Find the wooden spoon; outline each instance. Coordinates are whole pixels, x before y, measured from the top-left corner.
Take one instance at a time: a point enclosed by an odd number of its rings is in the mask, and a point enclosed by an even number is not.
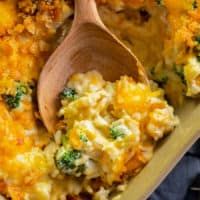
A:
[[[58,96],[65,86],[68,79],[73,73],[84,72],[94,69],[98,70],[103,76],[105,80],[114,81],[120,78],[121,75],[127,75],[131,76],[136,80],[148,84],[148,79],[143,67],[133,53],[127,48],[112,34],[108,30],[104,25],[99,17],[96,5],[95,0],[75,0],[75,18],[70,32],[59,47],[55,51],[49,59],[42,71],[39,79],[38,88],[38,98],[39,110],[44,123],[49,132],[54,132],[57,121],[57,113],[60,105]]]

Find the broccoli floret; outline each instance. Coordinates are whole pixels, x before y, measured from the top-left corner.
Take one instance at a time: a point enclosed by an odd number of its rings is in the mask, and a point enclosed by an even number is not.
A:
[[[88,141],[87,135],[86,137],[84,134],[80,134],[80,140],[85,143],[89,142]]]
[[[74,150],[67,150],[63,147],[61,147],[58,151],[56,155],[56,161],[58,168],[65,172],[66,171],[69,169],[74,169],[76,167],[75,162],[77,158],[78,160],[81,156],[81,155],[80,151]]]
[[[64,89],[60,94],[60,96],[61,100],[65,100],[66,99],[70,101],[72,101],[76,99],[78,94],[76,90],[73,88],[64,88]]]
[[[113,139],[123,138],[125,135],[124,131],[120,126],[114,125],[110,128],[110,134]]]
[[[9,107],[9,108],[13,109],[18,107],[20,103],[20,98],[17,96],[7,95],[3,95],[3,97],[6,103]]]
[[[25,95],[27,92],[27,87],[24,85],[21,84],[17,86],[16,90],[16,94],[14,95],[6,94],[2,95],[6,103],[9,107],[9,108],[13,109],[19,107],[21,99],[22,99],[23,95]]]
[[[64,146],[60,147],[56,153],[55,158],[55,162],[57,167],[62,173],[70,175],[79,176],[84,172],[85,168],[84,164],[77,164],[77,160],[79,160],[82,156],[82,155],[81,151],[76,150],[72,149],[66,149],[67,148],[63,147]]]
[[[28,93],[28,89],[26,85],[23,84],[19,84],[17,87],[16,95],[20,96],[24,95]]]

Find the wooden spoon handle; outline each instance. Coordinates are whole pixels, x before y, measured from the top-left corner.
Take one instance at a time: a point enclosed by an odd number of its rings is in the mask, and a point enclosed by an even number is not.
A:
[[[103,28],[105,28],[104,24],[102,22],[98,13],[98,12],[95,0],[75,0],[75,19],[73,25],[74,27],[81,24],[87,23],[91,23],[96,24],[102,27]]]

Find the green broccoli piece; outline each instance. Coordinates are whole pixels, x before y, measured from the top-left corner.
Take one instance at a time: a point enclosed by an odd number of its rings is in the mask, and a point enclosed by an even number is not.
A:
[[[56,161],[58,168],[65,172],[66,171],[69,169],[74,169],[76,167],[75,163],[76,159],[77,159],[81,158],[81,154],[80,151],[74,150],[67,150],[63,147],[61,147],[58,151],[56,155]]]
[[[114,139],[122,138],[126,135],[125,134],[122,128],[118,125],[113,125],[110,129],[110,134],[113,140]]]
[[[17,86],[17,90],[16,93],[19,97],[20,96],[24,95],[28,93],[28,89],[26,85],[22,84],[20,84]]]
[[[10,95],[3,95],[3,97],[6,103],[9,107],[9,108],[13,109],[19,107],[20,101],[19,97],[14,96]]]
[[[78,95],[77,91],[73,88],[64,88],[64,89],[60,94],[60,96],[61,100],[65,100],[66,99],[70,101],[72,101],[76,99]]]
[[[80,134],[80,140],[85,143],[89,142],[88,141],[87,135],[86,137],[84,134]]]
[[[55,158],[55,162],[57,167],[62,173],[70,175],[79,176],[84,172],[85,166],[83,167],[84,164],[81,164],[77,165],[76,162],[78,160],[82,157],[82,155],[81,151],[76,150],[72,149],[66,149],[67,148],[63,147],[64,146],[60,147],[56,153]]]
[[[27,87],[25,85],[19,84],[21,85],[18,85],[16,89],[16,93],[15,95],[5,94],[2,95],[6,103],[9,107],[9,108],[13,109],[19,107],[21,99],[22,99],[23,95],[27,94]]]

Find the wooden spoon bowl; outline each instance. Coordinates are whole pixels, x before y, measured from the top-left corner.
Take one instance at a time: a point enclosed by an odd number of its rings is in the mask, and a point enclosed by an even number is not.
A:
[[[60,105],[58,97],[60,92],[62,91],[67,81],[72,74],[97,69],[103,76],[105,80],[114,81],[118,79],[122,75],[127,75],[131,76],[136,80],[148,84],[148,79],[144,71],[144,69],[136,57],[112,34],[108,30],[101,21],[97,11],[95,0],[75,0],[75,19],[70,32],[62,43],[52,55],[44,67],[39,79],[38,88],[38,101],[40,113],[44,123],[49,132],[54,132],[57,121],[57,113]]]

